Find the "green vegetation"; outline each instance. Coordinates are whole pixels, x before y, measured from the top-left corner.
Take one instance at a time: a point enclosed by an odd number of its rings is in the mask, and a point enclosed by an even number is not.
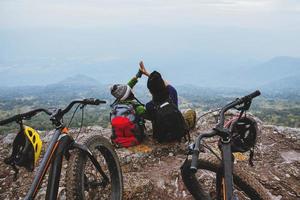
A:
[[[295,101],[273,100],[269,100],[265,99],[259,102],[255,102],[253,108],[253,113],[261,119],[266,122],[270,123],[270,124],[286,126],[293,127],[300,127],[300,101]]]
[[[41,88],[24,88],[0,89],[0,120],[40,107],[47,108],[63,108],[74,99],[79,99],[91,97],[105,99],[112,103],[112,98],[107,90],[107,86],[98,87],[84,86],[64,86],[58,85],[56,86]],[[269,124],[280,125],[294,127],[300,127],[300,99],[295,95],[290,96],[285,93],[279,95],[267,94],[266,92],[265,96],[261,96],[253,101],[250,112],[253,113],[265,122]],[[176,87],[180,96],[179,100],[180,108],[184,108],[193,107],[204,111],[219,108],[238,97],[240,97],[251,92],[243,90],[221,88],[217,89],[200,88],[189,86],[184,87]],[[91,126],[98,125],[103,127],[107,127],[109,123],[109,115],[110,109],[108,105],[94,106],[87,106],[85,109],[84,121],[83,126]],[[38,130],[49,130],[53,128],[48,116],[42,113],[24,123]],[[143,87],[137,87],[135,91],[137,95],[142,102],[146,102],[150,98]],[[12,123],[8,125],[0,127],[0,134],[17,131],[18,129],[18,124]],[[81,111],[79,110],[70,126],[75,128],[81,126]],[[72,110],[64,119],[67,125],[72,114]]]
[[[109,115],[109,110],[107,106],[86,106],[84,110],[83,126],[91,126],[98,125],[104,127],[108,127]],[[26,105],[21,102],[17,101],[14,103],[13,101],[8,104],[7,108],[1,101],[0,119],[3,119],[11,117],[16,114],[29,111],[29,110],[41,107],[46,107],[41,105],[37,105],[31,102],[30,104],[34,104],[35,106],[31,105],[31,106]],[[38,130],[50,130],[54,128],[50,120],[49,116],[43,113],[40,113],[34,117],[30,120],[24,121],[24,124],[28,125]],[[19,127],[18,123],[11,123],[0,127],[0,134],[10,132],[14,132],[18,131]],[[78,109],[70,125],[70,127],[76,128],[81,126],[82,116],[82,110]],[[72,109],[64,118],[65,125],[68,125],[72,115],[75,108]],[[71,101],[66,101],[65,103],[57,107],[63,108]],[[48,106],[46,108],[52,108],[55,106]],[[12,108],[11,110],[8,108]]]
[[[253,113],[258,117],[264,122],[269,124],[285,126],[294,127],[300,127],[300,100],[294,100],[272,99],[264,97],[260,97],[255,99],[249,111]],[[210,109],[219,108],[223,106],[227,103],[235,99],[231,97],[199,97],[192,99],[194,108],[199,108],[204,111]]]

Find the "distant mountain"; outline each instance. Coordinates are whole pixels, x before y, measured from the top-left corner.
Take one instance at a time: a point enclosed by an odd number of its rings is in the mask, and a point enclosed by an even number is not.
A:
[[[85,75],[79,74],[76,75],[71,77],[69,77],[61,81],[54,85],[69,86],[97,86],[101,85],[101,83],[97,81],[97,80]]]
[[[177,92],[182,96],[187,96],[191,97],[193,96],[197,97],[201,96],[206,97],[213,97],[213,98],[217,97],[221,97],[233,95],[236,96],[236,95],[245,94],[249,91],[248,90],[244,90],[240,88],[222,87],[201,87],[193,85],[187,84],[185,85],[180,85],[176,86]]]
[[[261,89],[267,93],[269,97],[273,98],[277,98],[290,100],[295,99],[300,99],[300,74],[298,75],[296,75],[285,78],[279,80],[273,81],[267,84],[262,86]]]
[[[54,100],[60,96],[63,97],[70,99],[81,98],[93,97],[98,98],[109,98],[110,96],[107,86],[88,76],[79,74],[78,75],[72,76],[65,79],[55,84],[48,85],[43,88],[43,93],[48,95],[49,97],[54,99]]]
[[[4,99],[27,98],[32,96],[42,101],[49,101],[54,103],[59,100],[68,101],[73,99],[93,97],[106,99],[111,98],[107,85],[103,85],[96,80],[87,76],[83,75],[78,75],[69,77],[55,84],[44,86],[37,86],[15,87],[4,87],[0,88],[0,98]]]
[[[269,97],[276,98],[284,98],[289,100],[296,99],[300,99],[300,58],[286,57],[277,57],[260,66],[260,71],[259,76],[255,77],[258,79],[261,79],[261,83],[264,83],[259,87],[267,93]]]
[[[292,89],[296,89],[300,91],[300,74],[292,76],[291,76],[281,79],[274,81],[271,82],[263,86],[262,87],[262,88],[274,90],[283,90]]]
[[[236,87],[249,89],[252,88],[264,88],[268,89],[268,87],[273,85],[277,81],[279,85],[280,82],[290,78],[289,77],[300,75],[300,58],[280,56],[281,57],[275,57],[270,60],[260,64],[254,66],[236,69],[234,72],[229,72],[223,77],[227,77],[224,79],[225,85],[231,85]],[[284,84],[287,86],[289,84]],[[300,87],[299,85],[295,87]]]
[[[188,97],[196,100],[202,97],[218,98],[229,97],[234,97],[243,95],[256,89],[260,89],[266,96],[275,97],[300,98],[300,70],[300,58],[284,57],[276,57],[266,62],[252,67],[241,68],[224,73],[213,78],[209,81],[216,83],[206,84],[201,84],[205,81],[199,79],[201,86],[193,84],[187,84],[175,85],[179,95],[183,97]],[[74,76],[71,76],[56,83],[45,86],[33,86],[11,87],[0,87],[0,98],[3,99],[26,98],[33,96],[44,100],[51,99],[54,103],[58,98],[70,99],[88,97],[96,97],[100,98],[113,99],[109,91],[109,84],[103,84],[97,80],[89,76],[78,74]],[[143,101],[146,102],[151,99],[151,97],[145,85],[143,85],[144,78],[134,89],[136,96]],[[123,83],[119,79],[117,83]]]
[[[288,57],[276,57],[272,59],[249,70],[252,70],[248,73],[252,75],[252,79],[256,80],[261,85],[269,83],[274,81],[278,81],[287,78],[296,74],[300,74],[300,58]]]
[[[92,91],[95,90],[100,90],[102,91],[105,87],[105,86],[96,80],[88,76],[80,74],[77,74],[77,75],[69,77],[57,83],[48,85],[44,87],[46,93],[47,92],[51,92],[49,93],[55,92],[57,93],[58,91],[70,93],[68,92],[76,92],[76,90],[79,92],[86,90],[86,92]]]
[[[176,75],[170,78],[171,83],[177,80],[178,78],[185,79],[185,82],[189,81],[191,84],[206,88],[237,88],[245,90],[254,89],[262,87],[272,83],[295,75],[300,74],[300,58],[296,57],[278,56],[264,62],[252,65],[250,63],[242,64],[235,65],[235,67],[231,66],[226,66],[226,64],[220,65],[219,67],[211,66],[206,66],[205,71],[200,65],[198,69],[187,67],[186,66],[186,70],[173,70]],[[165,73],[168,80],[170,71],[165,71]]]

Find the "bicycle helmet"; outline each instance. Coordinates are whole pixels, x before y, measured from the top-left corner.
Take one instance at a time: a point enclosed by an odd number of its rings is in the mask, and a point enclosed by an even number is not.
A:
[[[258,128],[257,123],[253,118],[246,116],[240,118],[236,117],[230,120],[224,127],[229,128],[229,129],[232,134],[232,139],[231,146],[232,152],[246,152],[250,150],[255,146],[256,142],[257,135],[259,131]]]
[[[13,144],[13,150],[11,156],[5,159],[5,163],[13,166],[17,165],[21,167],[25,167],[27,170],[32,171],[40,155],[42,147],[42,142],[39,135],[37,131],[30,127],[23,125],[20,131],[15,138]]]

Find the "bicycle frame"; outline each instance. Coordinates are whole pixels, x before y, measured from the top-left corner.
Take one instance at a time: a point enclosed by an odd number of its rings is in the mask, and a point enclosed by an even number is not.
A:
[[[214,127],[212,132],[208,133],[199,134],[195,142],[195,144],[189,145],[188,150],[188,155],[192,155],[191,165],[189,167],[189,173],[196,173],[198,169],[198,160],[200,151],[201,143],[202,138],[210,138],[218,135],[221,139],[221,143],[220,148],[222,156],[221,160],[221,164],[217,172],[217,185],[216,183],[217,191],[217,196],[219,197],[223,196],[223,200],[231,200],[233,196],[233,158],[231,146],[231,142],[232,134],[228,128],[224,127],[225,117],[225,112],[233,108],[242,112],[240,115],[249,109],[251,105],[252,99],[260,95],[261,94],[259,90],[256,91],[239,99],[239,98],[232,102],[224,106],[221,110],[219,114],[219,121],[215,128]],[[213,154],[217,155],[216,154],[211,150]],[[190,182],[187,179],[186,182]],[[222,190],[223,194],[220,194]]]
[[[52,200],[57,198],[59,184],[61,172],[63,157],[64,155],[68,158],[69,153],[68,150],[76,148],[82,151],[86,155],[87,155],[100,174],[101,174],[103,179],[100,184],[102,186],[106,186],[107,183],[109,183],[109,179],[101,168],[100,164],[98,162],[91,152],[86,146],[76,143],[73,138],[69,135],[63,124],[63,117],[66,113],[70,111],[72,107],[76,104],[81,104],[82,108],[86,105],[97,105],[106,103],[107,102],[98,99],[90,98],[89,99],[77,100],[72,101],[65,109],[57,109],[53,112],[46,109],[41,108],[29,111],[25,113],[19,114],[4,120],[0,121],[0,126],[13,122],[21,123],[23,119],[24,120],[29,119],[39,113],[43,112],[50,116],[51,116],[50,120],[56,127],[54,134],[51,140],[44,156],[39,167],[32,184],[24,200],[31,200],[35,198],[40,187],[43,179],[51,163],[51,168],[49,174],[46,195],[46,199]],[[96,149],[101,148],[97,146]]]
[[[79,149],[85,153],[89,157],[96,168],[102,176],[104,180],[104,184],[108,182],[109,178],[105,174],[101,168],[100,164],[98,162],[87,147],[76,143],[72,137],[66,133],[62,131],[62,128],[56,128],[54,135],[51,140],[44,156],[41,162],[41,164],[36,174],[33,182],[24,200],[31,200],[35,198],[40,187],[43,179],[51,163],[51,168],[50,168],[47,187],[46,196],[46,200],[52,200],[57,198],[58,191],[61,172],[63,157],[67,151],[73,148]]]

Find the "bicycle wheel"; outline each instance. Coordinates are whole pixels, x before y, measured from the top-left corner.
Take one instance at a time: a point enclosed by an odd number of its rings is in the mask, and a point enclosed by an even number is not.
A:
[[[220,161],[215,158],[211,157],[207,159],[199,159],[197,169],[198,167],[198,172],[195,174],[190,171],[191,160],[186,160],[181,169],[181,173],[183,181],[186,187],[192,195],[196,200],[217,199],[216,194],[216,174],[218,170],[220,165]],[[244,199],[267,200],[271,199],[263,186],[256,179],[241,168],[234,167],[233,173],[234,189],[234,196],[240,199]]]
[[[67,199],[81,200],[86,199],[107,199],[118,200],[122,199],[123,187],[123,181],[121,169],[119,162],[118,157],[109,141],[105,138],[99,135],[94,135],[89,137],[83,141],[83,144],[87,146],[92,152],[95,157],[101,166],[102,169],[109,178],[109,183],[105,186],[101,185],[102,176],[97,170],[88,157],[88,156],[79,150],[74,150],[71,158],[70,158],[66,177],[68,182],[66,184],[66,193]]]

